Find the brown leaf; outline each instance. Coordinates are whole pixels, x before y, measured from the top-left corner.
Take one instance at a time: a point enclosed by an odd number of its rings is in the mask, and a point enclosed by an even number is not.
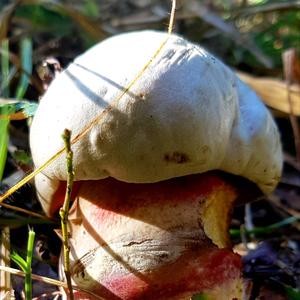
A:
[[[0,41],[8,36],[7,35],[7,34],[10,22],[13,14],[18,5],[21,3],[21,0],[17,0],[12,3],[5,6],[0,14]]]
[[[296,49],[288,49],[283,52],[282,56],[284,71],[284,75],[286,80],[287,100],[289,104],[289,116],[293,132],[296,152],[297,160],[300,165],[300,130],[297,118],[295,116],[293,104],[291,98],[291,85],[293,82],[300,83],[300,64],[296,54]]]
[[[268,106],[272,108],[287,114],[291,113],[290,112],[290,105],[288,99],[288,92],[284,81],[267,77],[255,77],[245,73],[237,72],[237,75],[255,91]],[[300,87],[296,84],[292,84],[290,87],[290,96],[294,115],[300,116]]]
[[[292,49],[285,50],[282,55],[282,57],[284,68],[284,74],[286,79],[289,83],[296,82],[300,84],[300,64],[295,48],[290,48]]]

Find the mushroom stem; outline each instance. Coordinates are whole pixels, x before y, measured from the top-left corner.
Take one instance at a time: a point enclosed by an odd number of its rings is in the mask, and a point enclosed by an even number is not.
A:
[[[216,175],[207,173],[177,178],[161,182],[148,184],[133,184],[121,182],[111,178],[102,180],[81,182],[75,202],[71,208],[69,218],[71,234],[71,270],[73,283],[80,287],[94,292],[108,299],[136,300],[141,299],[187,299],[197,292],[216,293],[219,299],[241,299],[240,295],[242,282],[240,257],[229,250],[228,226],[232,207],[237,194],[235,188]],[[75,299],[86,299],[82,294],[78,294]]]

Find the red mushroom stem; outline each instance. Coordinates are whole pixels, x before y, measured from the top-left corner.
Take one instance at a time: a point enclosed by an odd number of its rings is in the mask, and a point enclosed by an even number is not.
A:
[[[236,196],[236,190],[219,176],[208,174],[186,176],[151,184],[132,184],[121,182],[111,178],[102,180],[81,182],[76,196],[76,200],[70,212],[72,267],[72,278],[75,284],[107,299],[188,299],[197,292],[213,293],[218,289],[218,294],[239,299],[242,287],[240,257],[227,248],[229,246],[228,231],[231,209]],[[91,299],[81,293],[77,294],[77,299]]]

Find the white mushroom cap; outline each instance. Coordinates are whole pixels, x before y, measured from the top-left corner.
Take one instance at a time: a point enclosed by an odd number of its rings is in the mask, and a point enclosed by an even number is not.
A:
[[[237,77],[229,68],[202,48],[176,35],[172,35],[148,68],[126,95],[116,102],[116,98],[141,70],[166,38],[168,34],[154,31],[142,31],[118,35],[108,39],[95,46],[79,57],[63,72],[54,80],[41,101],[32,124],[30,138],[33,160],[37,168],[64,146],[61,135],[65,128],[72,130],[73,137],[77,134],[98,115],[102,113],[103,117],[80,141],[73,145],[75,180],[101,179],[111,176],[121,181],[140,183],[156,182],[170,178],[214,170],[220,170],[233,174],[242,176],[255,183],[265,193],[271,192],[278,182],[282,167],[282,154],[278,130],[269,112],[253,91],[242,82]],[[66,167],[65,158],[63,155],[43,171],[45,178],[55,181],[66,179]]]

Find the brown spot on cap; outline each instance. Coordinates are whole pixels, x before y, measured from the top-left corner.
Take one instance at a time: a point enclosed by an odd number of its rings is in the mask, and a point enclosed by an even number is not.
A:
[[[175,151],[172,153],[168,153],[164,155],[164,160],[167,162],[171,162],[179,164],[182,164],[187,162],[190,161],[190,160],[187,154]]]

